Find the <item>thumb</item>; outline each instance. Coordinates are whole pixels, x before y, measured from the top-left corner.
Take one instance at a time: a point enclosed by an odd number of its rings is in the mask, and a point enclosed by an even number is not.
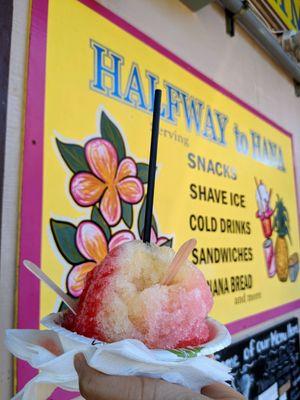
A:
[[[87,363],[86,359],[83,353],[77,353],[74,357],[74,366],[77,373],[79,377],[83,375],[85,370],[89,367]]]

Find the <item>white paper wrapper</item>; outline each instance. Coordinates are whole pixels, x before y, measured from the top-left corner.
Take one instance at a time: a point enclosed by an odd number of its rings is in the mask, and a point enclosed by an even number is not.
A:
[[[211,355],[231,344],[231,337],[226,327],[212,318],[208,317],[207,320],[210,332],[213,332],[212,339],[199,347],[192,347],[185,349],[163,350],[159,350],[147,349],[151,352],[159,359],[162,361],[182,361],[182,359],[192,358],[194,357]],[[56,332],[61,336],[65,337],[78,342],[78,343],[87,345],[100,346],[107,345],[107,343],[80,335],[66,329],[61,326],[62,318],[63,313],[52,313],[42,319],[41,324],[47,328]]]
[[[214,382],[223,382],[231,380],[228,367],[206,356],[224,348],[230,344],[230,336],[226,328],[216,321],[210,318],[208,320],[210,328],[214,334],[212,340],[198,348],[178,349],[170,351],[148,349],[141,341],[130,339],[108,344],[84,337],[69,331],[59,325],[61,314],[50,314],[41,321],[49,330],[45,331],[33,330],[7,330],[5,342],[9,351],[19,358],[26,361],[39,370],[39,374],[25,386],[23,390],[15,396],[14,400],[46,400],[57,386],[67,390],[78,391],[78,378],[73,365],[74,355],[79,352],[83,352],[89,365],[95,369],[107,374],[126,376],[144,376],[152,378],[160,378],[172,383],[179,384],[197,392],[203,387]]]

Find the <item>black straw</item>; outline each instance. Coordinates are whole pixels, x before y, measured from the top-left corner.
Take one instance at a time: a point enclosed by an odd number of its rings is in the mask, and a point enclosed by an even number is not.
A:
[[[157,153],[159,130],[160,112],[162,91],[160,89],[156,89],[155,92],[154,103],[151,140],[150,157],[148,175],[147,192],[146,205],[144,227],[143,242],[146,243],[146,242],[150,243],[151,228],[152,224],[153,203],[155,182],[156,165]]]

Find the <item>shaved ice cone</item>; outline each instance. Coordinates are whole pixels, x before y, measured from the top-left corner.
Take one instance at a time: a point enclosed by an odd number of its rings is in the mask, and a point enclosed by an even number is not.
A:
[[[213,305],[212,295],[203,275],[191,262],[185,261],[180,270],[169,286],[161,284],[167,270],[175,254],[172,249],[144,243],[140,241],[131,241],[123,244],[111,251],[103,261],[88,274],[85,288],[80,298],[76,311],[76,316],[67,311],[64,315],[62,326],[81,335],[107,342],[114,342],[126,339],[138,339],[150,348],[167,349],[181,348],[191,346],[198,346],[208,341],[210,333],[206,318]]]

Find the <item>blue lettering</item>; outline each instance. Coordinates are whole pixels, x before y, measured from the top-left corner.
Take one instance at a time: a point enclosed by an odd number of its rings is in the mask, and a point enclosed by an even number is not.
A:
[[[167,99],[166,104],[167,102],[166,111],[166,118],[172,122],[177,124],[177,118],[174,117],[178,115],[179,115],[179,100],[180,92],[178,89],[167,83],[165,84],[166,90],[166,95]]]
[[[261,138],[259,134],[251,130],[252,142],[253,158],[259,160],[261,159]]]
[[[102,47],[98,44],[92,41],[91,40],[91,45],[94,50],[94,61],[95,63],[94,80],[92,83],[92,88],[99,91],[104,92],[106,95],[111,96],[118,98],[122,98],[121,91],[121,84],[120,80],[121,72],[121,66],[123,63],[123,58],[115,53],[109,50]],[[105,65],[105,59],[110,59],[110,66]],[[111,79],[110,80],[110,86],[107,85],[107,78]]]
[[[184,114],[188,129],[192,129],[191,128],[193,124],[194,123],[196,130],[197,133],[200,133],[201,125],[201,118],[202,112],[204,105],[202,102],[191,97],[188,105],[188,98],[189,97],[186,93],[182,92],[180,92],[182,98],[182,102],[184,110]]]
[[[284,160],[282,151],[281,147],[279,147],[278,154],[278,166],[277,168],[282,171],[285,172],[286,170],[284,163]]]
[[[143,89],[142,80],[140,75],[138,66],[135,64],[133,64],[129,75],[127,86],[124,99],[125,101],[138,107],[145,110],[147,109],[145,101],[144,91]],[[132,94],[134,97],[134,99],[132,99]]]
[[[296,30],[300,30],[300,15],[297,15],[297,9],[294,0],[291,0],[291,21]]]
[[[212,114],[210,106],[207,106],[206,117],[205,121],[205,125],[204,129],[202,133],[204,137],[215,142],[219,142],[218,141],[215,130]]]
[[[159,79],[155,74],[154,76],[151,72],[147,71],[146,74],[147,77],[149,82],[149,106],[148,110],[151,112],[153,112],[154,99],[155,90],[159,81]]]
[[[223,145],[226,145],[225,135],[225,131],[228,121],[228,117],[220,112],[216,110],[215,111],[215,115],[216,115],[219,128],[220,132],[220,138],[219,143]]]
[[[279,3],[280,8],[285,15],[287,16],[287,12],[285,6],[285,0],[280,0],[280,5]],[[276,1],[277,3],[277,0]]]

